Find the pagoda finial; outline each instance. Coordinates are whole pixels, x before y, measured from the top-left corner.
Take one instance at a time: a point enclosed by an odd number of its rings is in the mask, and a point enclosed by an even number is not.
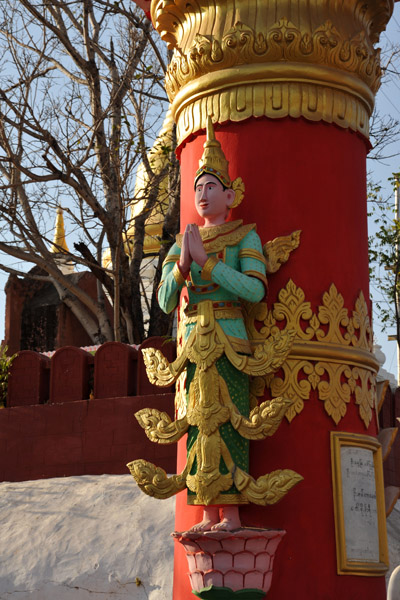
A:
[[[57,208],[57,213],[55,225],[55,229],[53,241],[51,248],[51,252],[56,253],[69,253],[69,249],[66,242],[65,235],[65,229],[63,215],[63,210],[60,205]]]

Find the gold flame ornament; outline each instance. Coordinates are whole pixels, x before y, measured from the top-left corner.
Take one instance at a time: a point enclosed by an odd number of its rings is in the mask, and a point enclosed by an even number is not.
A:
[[[200,176],[206,173],[212,175],[218,179],[223,186],[234,191],[235,195],[231,208],[237,207],[243,201],[245,188],[243,180],[239,177],[231,181],[229,174],[229,164],[221,147],[220,142],[216,139],[211,116],[207,116],[206,131],[207,138],[204,144],[204,151],[199,163],[199,168],[196,173],[195,178],[195,184]]]

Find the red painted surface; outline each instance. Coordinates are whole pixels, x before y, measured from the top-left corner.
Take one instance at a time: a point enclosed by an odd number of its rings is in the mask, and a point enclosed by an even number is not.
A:
[[[57,334],[56,338],[55,349],[67,346],[89,346],[93,343],[92,339],[72,312],[64,303],[60,302],[58,310],[58,315]],[[76,285],[91,297],[97,301],[97,279],[91,272],[85,272],[80,274],[79,278],[76,282]],[[105,305],[108,315],[112,323],[112,309],[107,298],[105,296]]]
[[[366,190],[366,159],[367,143],[357,134],[323,122],[314,123],[299,119],[270,120],[263,118],[218,126],[215,133],[229,161],[231,178],[241,176],[247,188],[243,204],[235,210],[232,218],[243,218],[246,223],[256,222],[262,243],[298,229],[302,230],[300,246],[276,275],[270,277],[269,305],[277,300],[277,293],[291,279],[303,289],[314,310],[321,303],[323,295],[333,282],[344,298],[344,306],[351,311],[361,289],[369,303],[368,276]],[[330,443],[330,430],[376,435],[377,428],[374,420],[366,431],[353,398],[337,428],[326,412],[322,403],[314,392],[303,410],[290,424],[285,420],[273,437],[261,442],[251,442],[250,472],[255,477],[279,468],[292,468],[305,478],[277,505],[265,508],[252,505],[241,509],[243,525],[286,529],[287,533],[278,551],[268,600],[294,599],[299,600],[382,600],[386,597],[384,577],[340,576],[336,575],[336,559]],[[193,180],[203,149],[204,135],[198,135],[182,148],[181,160],[182,170],[181,218],[182,230],[188,222],[200,222],[194,208]],[[189,600],[192,596],[183,549],[176,548],[175,559],[174,600]],[[183,532],[201,518],[201,509],[186,506],[185,492],[177,496],[176,529]],[[178,451],[178,473],[185,463],[185,445],[181,440]]]
[[[154,407],[173,415],[174,394],[155,395],[75,401],[56,404],[35,405],[4,408],[0,410],[0,481],[20,481],[54,477],[90,474],[128,474],[126,463],[134,459],[143,458],[155,463],[169,472],[173,472],[176,464],[176,445],[159,445],[150,442],[134,417],[134,413],[146,407]]]
[[[296,230],[302,230],[300,247],[292,253],[289,262],[270,278],[270,301],[275,300],[277,291],[291,278],[307,292],[307,299],[314,305],[321,303],[321,293],[327,291],[332,281],[345,297],[346,305],[352,307],[361,288],[368,302],[368,262],[366,194],[366,142],[357,134],[326,123],[287,118],[279,120],[258,119],[252,118],[247,121],[216,126],[216,135],[230,163],[230,177],[241,176],[246,186],[245,197],[241,205],[232,211],[232,219],[242,218],[245,223],[257,222],[257,231],[263,243]],[[194,178],[203,149],[205,134],[196,137],[181,150],[182,181],[181,230],[190,222],[201,222],[195,210],[193,186]]]
[[[9,394],[6,408],[0,408],[0,480],[19,481],[31,479],[88,474],[127,474],[126,462],[143,457],[170,472],[175,471],[176,457],[176,445],[151,444],[134,417],[136,411],[149,407],[156,408],[174,416],[174,394],[164,388],[156,388],[158,394],[152,394],[151,389],[137,396],[138,371],[145,372],[141,353],[127,345],[111,342],[98,348],[93,366],[93,356],[79,348],[69,347],[59,349],[51,359],[30,351],[21,351],[12,364],[9,380]],[[164,338],[152,338],[147,345],[161,348],[172,361],[175,351],[174,345],[170,341],[165,345]],[[89,394],[94,386],[94,399]],[[49,394],[49,377],[52,384]]]
[[[93,356],[82,349],[71,346],[67,346],[57,350],[51,359],[50,398],[50,403],[67,402],[84,399],[89,397],[90,390],[89,375],[90,366],[93,362]]]
[[[160,349],[169,360],[173,361],[176,356],[176,345],[172,340],[161,337],[151,337],[142,343],[138,350],[128,345],[116,342],[108,342],[99,347],[95,355],[76,347],[69,346],[58,349],[50,359],[43,355],[32,351],[20,351],[11,365],[7,406],[16,406],[27,404],[66,402],[84,399],[91,397],[101,398],[164,394],[174,391],[174,385],[161,388],[151,384],[148,380],[141,350],[142,348],[153,347]]]
[[[11,274],[5,287],[6,297],[5,320],[5,335],[4,344],[8,346],[9,354],[28,348],[36,351],[54,349],[69,345],[76,346],[92,345],[91,339],[81,324],[68,307],[63,304],[59,298],[56,304],[56,319],[54,324],[55,330],[54,346],[49,348],[46,344],[46,338],[44,331],[41,340],[35,339],[38,345],[26,345],[28,341],[23,339],[21,326],[24,307],[28,306],[34,299],[36,305],[45,308],[48,301],[46,297],[47,282],[21,279]],[[75,284],[92,298],[97,298],[97,281],[93,274],[89,272],[75,273],[69,276],[73,279]],[[112,308],[106,298],[106,309],[112,323]]]
[[[24,302],[26,295],[26,287],[25,282],[14,275],[11,275],[7,281],[5,288],[6,299],[5,316],[5,332],[4,345],[8,345],[8,350],[10,355],[16,352],[20,349],[21,328],[21,319]]]
[[[98,349],[95,356],[94,398],[104,398],[118,396],[127,396],[136,395],[136,390],[138,351],[127,344],[123,344],[118,342],[107,342]]]
[[[18,355],[14,358],[12,366],[12,376],[9,378],[7,407],[45,403],[44,402],[48,400],[49,394],[50,359],[40,354],[27,350],[18,353]]]

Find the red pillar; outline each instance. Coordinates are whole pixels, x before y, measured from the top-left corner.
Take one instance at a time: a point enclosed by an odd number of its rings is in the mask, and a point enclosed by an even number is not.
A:
[[[367,141],[360,135],[336,126],[287,118],[282,120],[254,119],[240,123],[229,123],[216,128],[216,134],[230,163],[231,177],[242,176],[246,187],[245,199],[231,217],[257,223],[257,230],[263,243],[298,229],[302,231],[300,245],[279,272],[269,277],[269,306],[276,302],[278,293],[290,279],[303,290],[314,311],[322,302],[322,296],[333,282],[344,299],[344,306],[352,309],[361,289],[368,300],[368,266],[366,192],[365,188]],[[330,440],[330,430],[375,435],[377,431],[375,415],[366,429],[353,398],[347,407],[346,414],[337,425],[326,412],[315,391],[304,402],[304,409],[289,423],[285,418],[274,436],[264,441],[251,443],[251,474],[256,477],[279,468],[291,468],[303,476],[304,480],[277,505],[265,508],[252,505],[241,509],[242,521],[246,526],[286,529],[287,533],[278,551],[274,569],[273,584],[268,596],[270,600],[289,597],[296,591],[296,600],[346,598],[385,599],[384,577],[337,576]],[[193,203],[193,177],[203,150],[205,136],[202,132],[182,148],[182,223],[199,221]],[[188,578],[181,575],[187,571],[186,560],[182,548],[176,547],[174,599],[185,600],[192,596]],[[188,529],[201,516],[198,508],[186,506],[185,492],[177,497],[176,528],[179,532]],[[184,466],[185,448],[180,442],[178,472]],[[258,138],[269,141],[263,145],[253,143]],[[266,175],[260,182],[260,172]]]
[[[182,175],[181,229],[189,222],[199,222],[194,207],[193,181],[203,149],[206,114],[212,114],[216,135],[230,164],[230,178],[242,177],[246,187],[245,199],[231,217],[257,223],[257,230],[263,243],[301,229],[301,243],[278,272],[269,277],[268,316],[263,326],[295,328],[297,337],[287,363],[271,382],[266,394],[277,396],[279,390],[295,400],[295,405],[272,438],[251,444],[250,473],[256,477],[283,467],[293,469],[305,478],[276,505],[264,508],[251,505],[240,510],[244,526],[284,529],[288,532],[278,549],[269,600],[295,598],[299,600],[385,600],[385,577],[369,563],[363,572],[340,574],[340,546],[335,529],[335,503],[341,496],[333,484],[332,432],[375,438],[377,431],[373,377],[377,365],[370,351],[366,191],[366,156],[368,149],[368,122],[380,76],[379,57],[374,47],[390,15],[394,3],[373,1],[367,5],[354,0],[344,4],[331,1],[312,4],[305,1],[255,0],[252,4],[241,0],[200,0],[195,5],[152,1],[152,19],[162,38],[175,50],[166,81],[177,126]],[[189,600],[191,593],[183,548],[175,548],[174,600]],[[176,529],[183,532],[200,519],[200,508],[186,506],[185,493],[177,495]],[[184,467],[185,447],[181,441],[178,452],[178,471]]]

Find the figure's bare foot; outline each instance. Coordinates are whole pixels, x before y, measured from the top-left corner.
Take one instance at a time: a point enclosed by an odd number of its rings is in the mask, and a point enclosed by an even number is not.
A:
[[[235,530],[241,528],[241,523],[239,515],[239,506],[232,506],[228,507],[225,507],[221,509],[222,517],[221,522],[214,524],[211,529],[214,531],[230,531]]]
[[[199,523],[193,526],[190,530],[192,532],[197,532],[210,531],[219,521],[219,509],[215,507],[204,507],[203,514],[203,520]]]

